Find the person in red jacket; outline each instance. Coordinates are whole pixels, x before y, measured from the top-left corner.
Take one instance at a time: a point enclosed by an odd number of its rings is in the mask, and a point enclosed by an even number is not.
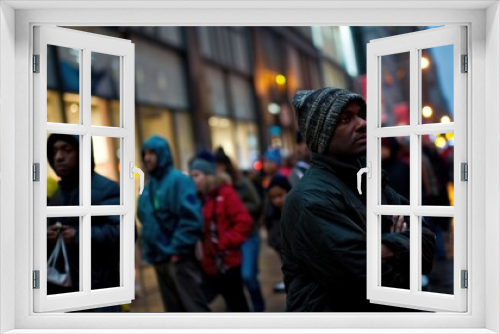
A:
[[[223,175],[215,175],[215,165],[207,160],[195,158],[189,166],[190,174],[195,183],[203,204],[204,229],[202,266],[214,291],[221,294],[226,303],[227,310],[233,312],[248,312],[249,308],[243,290],[243,283],[241,275],[241,265],[242,261],[241,250],[242,245],[253,229],[253,220],[236,193],[230,182],[230,178]]]

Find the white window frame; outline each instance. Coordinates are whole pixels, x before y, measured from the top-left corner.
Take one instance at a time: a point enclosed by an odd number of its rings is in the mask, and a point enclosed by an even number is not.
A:
[[[407,305],[412,308],[433,311],[450,311],[463,312],[467,310],[467,289],[461,288],[461,270],[467,270],[467,199],[466,195],[468,182],[460,180],[461,163],[467,163],[467,133],[466,129],[467,107],[467,73],[461,73],[461,55],[467,55],[466,27],[457,25],[433,29],[373,40],[367,45],[367,164],[369,169],[367,181],[367,298],[372,302],[388,305]],[[421,217],[454,217],[453,295],[443,294],[421,291],[422,241]],[[453,91],[454,121],[447,123],[422,124],[422,73],[421,64],[422,50],[447,45],[453,46],[453,55],[450,60],[454,69],[451,76]],[[422,204],[422,169],[422,134],[454,133],[454,206],[430,206]],[[382,261],[380,260],[381,248],[381,215],[402,215],[410,217],[410,289],[398,289],[381,286]],[[410,204],[405,206],[381,205],[381,138],[398,136],[408,137],[410,141]],[[409,58],[409,89],[410,123],[403,126],[382,126],[382,56],[406,53]]]
[[[39,55],[39,73],[33,74],[34,142],[33,150],[35,163],[39,163],[40,182],[33,184],[34,217],[33,221],[34,235],[34,269],[39,271],[39,289],[34,290],[34,312],[46,312],[79,310],[114,304],[128,304],[135,298],[134,249],[135,209],[135,189],[133,172],[135,155],[134,68],[134,44],[127,40],[69,29],[42,25],[34,27],[34,53]],[[79,231],[80,283],[79,292],[47,295],[47,253],[46,222],[48,217],[79,217],[80,223]],[[79,50],[80,82],[80,124],[51,123],[47,121],[47,45],[71,48]],[[79,174],[80,204],[76,206],[47,206],[47,183],[43,182],[47,173],[47,151],[46,138],[47,134],[63,134],[80,135],[79,162]],[[118,57],[120,64],[119,88],[120,92],[120,123],[117,127],[91,126],[91,57],[92,51]],[[116,287],[96,290],[91,290],[91,216],[120,216],[119,237],[120,261],[119,265],[120,285]],[[120,205],[99,206],[91,205],[91,139],[94,135],[120,139]]]
[[[214,1],[198,2],[123,2],[119,4],[103,1],[54,2],[44,1],[31,2],[5,1],[0,4],[0,34],[1,134],[1,170],[0,197],[2,208],[0,220],[0,332],[33,333],[49,328],[49,332],[76,333],[72,328],[84,328],[93,333],[116,332],[143,333],[146,328],[166,333],[191,332],[234,333],[236,328],[248,329],[240,332],[268,333],[289,332],[304,333],[341,333],[350,328],[349,333],[496,333],[500,332],[500,228],[498,222],[500,218],[500,175],[498,168],[500,161],[499,125],[500,53],[500,13],[497,1],[471,1],[455,2],[441,1],[423,2],[355,1],[315,2],[281,1],[254,3],[242,1],[221,4]],[[472,134],[469,143],[469,226],[472,247],[468,249],[469,281],[468,298],[470,307],[468,313],[404,314],[252,314],[244,315],[212,314],[197,315],[141,314],[33,314],[31,276],[32,222],[30,208],[32,204],[25,200],[32,189],[31,174],[32,106],[28,98],[31,94],[30,83],[32,28],[35,24],[80,25],[289,25],[417,25],[466,24],[469,29],[469,107],[468,132]],[[138,11],[137,6],[150,6],[150,10]],[[104,12],[96,6],[117,9]],[[44,10],[40,8],[59,8],[59,10]],[[115,8],[119,6],[128,6],[133,9]],[[187,331],[175,328],[193,329]]]

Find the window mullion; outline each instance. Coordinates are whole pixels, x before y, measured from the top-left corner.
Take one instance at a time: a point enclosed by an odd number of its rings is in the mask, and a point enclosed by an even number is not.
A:
[[[420,189],[419,185],[420,179],[420,160],[419,139],[414,130],[419,123],[420,111],[421,84],[420,75],[420,67],[421,51],[413,48],[410,52],[410,125],[411,129],[410,138],[410,205],[415,206],[418,202],[420,197],[419,194]],[[418,233],[418,217],[412,212],[410,215],[410,292],[415,293],[418,289],[418,285],[420,281],[419,274],[419,255],[421,251],[419,243]]]
[[[81,55],[80,68],[81,87],[80,98],[82,107],[80,114],[82,125],[88,129],[83,138],[82,156],[80,158],[80,169],[83,173],[81,178],[82,182],[80,186],[83,202],[83,206],[90,209],[91,203],[91,149],[91,135],[90,131],[91,121],[91,52],[89,48],[84,48]],[[89,210],[80,222],[80,255],[81,259],[80,264],[80,282],[83,282],[83,291],[90,294],[91,288],[91,216]]]

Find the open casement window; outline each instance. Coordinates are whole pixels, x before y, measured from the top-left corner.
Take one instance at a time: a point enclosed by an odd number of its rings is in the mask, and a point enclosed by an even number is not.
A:
[[[34,30],[33,76],[34,80],[34,182],[34,208],[34,312],[62,312],[129,303],[134,299],[134,233],[135,229],[134,166],[134,45],[130,41],[55,27],[37,26]],[[113,120],[104,120],[101,112],[92,105],[91,92],[95,90],[104,79],[115,82],[115,95],[120,99],[120,114]],[[55,71],[68,90],[73,92],[70,96],[60,99],[61,112],[56,115],[48,113],[47,103],[48,71]]]
[[[370,41],[367,47],[368,84],[367,89],[367,259],[367,298],[374,303],[425,310],[466,312],[467,308],[466,272],[467,268],[467,237],[466,233],[467,215],[467,182],[463,181],[467,160],[467,129],[466,124],[467,102],[466,27],[452,26]],[[409,284],[401,289],[385,284],[382,273],[388,268],[381,259],[383,239],[387,232],[383,225],[403,215],[409,227],[410,259],[407,268],[410,280]],[[382,194],[384,185],[382,166],[382,145],[389,140],[405,142],[409,150],[409,205],[387,205]],[[433,277],[432,271],[437,271],[435,256],[429,263],[434,262],[434,267],[430,272],[425,259],[429,244],[424,241],[423,226],[434,232],[430,226],[443,219],[449,221],[452,248],[448,268],[449,288],[447,292],[437,291],[428,291],[425,287],[428,280]],[[429,83],[426,55],[438,48],[448,49],[446,64],[453,68],[444,74],[449,77],[443,82],[453,87],[447,87],[452,94],[446,116],[441,117],[444,113],[438,114],[444,107],[429,105],[434,100],[428,95],[434,93],[426,87]],[[427,200],[432,189],[438,185],[438,180],[430,178],[427,172],[430,164],[437,163],[428,154],[424,154],[429,147],[433,148],[448,145],[450,164],[450,181],[453,186],[454,203],[441,204]],[[386,61],[392,57],[403,58],[409,72],[407,84],[409,111],[406,117],[387,117],[387,107],[383,98],[388,83],[395,84],[391,79],[404,76],[404,70],[391,68],[396,62]],[[405,180],[392,180],[392,182],[405,182]],[[436,114],[432,119],[432,108]],[[430,234],[431,239],[438,234]]]

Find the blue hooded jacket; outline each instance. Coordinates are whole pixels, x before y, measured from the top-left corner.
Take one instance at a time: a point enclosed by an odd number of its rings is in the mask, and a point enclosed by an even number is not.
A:
[[[167,261],[171,255],[194,255],[195,245],[202,235],[203,221],[201,211],[201,206],[194,183],[188,176],[173,168],[173,160],[169,144],[166,140],[158,136],[153,136],[142,145],[142,156],[147,149],[155,152],[157,156],[157,168],[149,174],[143,193],[139,198],[137,215],[142,224],[143,256],[147,262],[152,263]]]

